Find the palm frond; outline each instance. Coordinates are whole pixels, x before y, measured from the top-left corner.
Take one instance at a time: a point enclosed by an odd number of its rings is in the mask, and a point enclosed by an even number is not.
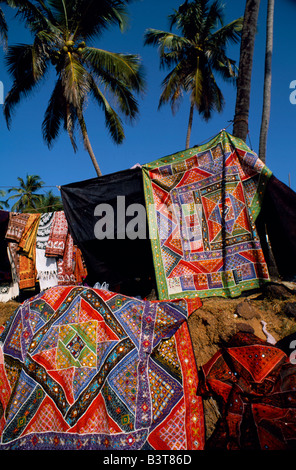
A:
[[[54,19],[53,17],[45,6],[44,2],[36,0],[37,1],[23,0],[6,0],[6,3],[11,7],[17,10],[16,17],[19,17],[26,25],[28,29],[35,33],[39,31],[48,29],[52,30],[56,30],[56,26],[54,23]]]
[[[7,44],[8,36],[8,27],[5,18],[5,16],[1,8],[0,9],[0,38],[6,47]]]
[[[68,103],[66,103],[66,111],[64,119],[64,130],[66,130],[70,139],[74,152],[78,151],[77,150],[77,146],[74,132],[75,130],[75,125],[77,121],[77,113],[75,112],[75,108]]]
[[[138,103],[133,94],[129,88],[126,84],[110,75],[105,73],[101,73],[99,82],[104,88],[104,92],[108,100],[108,96],[110,96],[114,106],[124,115],[125,119],[132,121],[138,116],[139,110]]]
[[[63,89],[60,78],[58,79],[55,86],[49,101],[49,103],[45,112],[44,119],[42,125],[42,132],[44,140],[50,149],[51,148],[53,141],[58,137],[62,123],[65,119],[65,99],[63,93]]]
[[[93,97],[99,106],[103,109],[105,116],[105,124],[111,136],[115,143],[120,144],[124,140],[125,136],[121,120],[117,113],[112,107],[108,101],[105,96],[94,81],[90,75],[89,79],[92,85],[91,88],[91,93]]]
[[[206,73],[204,74],[203,89],[201,100],[197,109],[199,113],[206,122],[212,117],[212,113],[215,111],[219,113],[223,111],[224,105],[224,98],[222,93],[216,81],[211,69],[207,69]]]
[[[4,112],[8,126],[10,126],[12,113],[15,107],[20,101],[23,96],[27,96],[45,76],[47,69],[47,63],[43,54],[33,45],[20,44],[18,45],[9,47],[6,58],[6,62],[9,72],[14,79],[13,84],[5,99],[4,106]]]
[[[66,53],[64,65],[61,71],[61,80],[64,91],[64,95],[67,102],[75,107],[80,107],[83,102],[85,97],[89,91],[88,83],[86,77],[86,71],[82,64],[75,55],[76,54]]]
[[[67,26],[68,28],[68,16],[72,14],[70,10],[73,3],[68,1],[62,0],[47,0],[48,9],[51,13],[55,20],[59,25]]]
[[[99,2],[96,0],[77,0],[69,1],[69,0],[65,3],[71,8],[69,24],[69,28],[75,31],[75,37],[82,37],[86,40],[101,35],[103,31],[107,29],[111,26],[117,25],[123,30],[127,23],[127,16],[126,7],[127,1],[115,0],[100,0]],[[47,0],[52,4],[58,0]]]
[[[158,108],[160,109],[166,103],[170,102],[171,106],[172,112],[175,113],[178,107],[183,96],[184,84],[184,73],[183,62],[180,62],[164,79],[162,83],[162,92],[159,100],[159,104]]]
[[[176,65],[178,61],[182,58],[186,49],[192,47],[192,44],[187,38],[179,36],[170,32],[167,32],[150,28],[151,29],[146,30],[144,37],[144,45],[151,45],[158,46],[161,67],[168,67]]]
[[[9,47],[5,60],[8,71],[12,77],[20,82],[24,78],[35,83],[43,77],[46,71],[47,65],[47,59],[44,55],[44,49],[35,42],[33,45],[25,44],[20,44]]]
[[[128,87],[138,93],[144,90],[144,85],[143,70],[141,61],[138,55],[116,53],[92,47],[86,47],[81,58],[92,68],[92,70],[98,77],[102,74],[106,74],[111,77],[111,76],[125,84]]]
[[[220,25],[221,26],[223,26],[224,20],[224,8],[218,0],[215,0],[211,5],[205,18],[204,25],[204,37],[205,37],[211,34],[212,30],[216,28]]]
[[[195,72],[194,80],[192,80],[193,84],[192,89],[192,93],[194,97],[194,104],[195,102],[197,108],[200,108],[201,103],[202,103],[204,91],[204,82],[205,78],[204,76],[204,72],[201,67],[197,66]]]
[[[63,205],[62,201],[60,197],[53,194],[52,190],[51,189],[43,194],[38,195],[38,197],[35,202],[35,210],[41,213],[53,212],[63,210]]]
[[[182,35],[190,40],[192,40],[196,37],[196,33],[201,31],[204,27],[204,21],[207,16],[208,12],[208,0],[196,0],[191,2],[186,0],[173,14],[169,16],[170,26],[171,31],[174,25],[180,31]]]
[[[216,43],[224,47],[228,44],[238,44],[241,38],[241,33],[243,25],[243,16],[229,23],[218,30],[212,33],[211,40],[215,40]]]
[[[212,69],[218,74],[219,74],[222,79],[226,81],[235,85],[238,73],[238,68],[235,61],[224,55],[221,57],[214,57],[216,58],[211,57],[210,61]]]

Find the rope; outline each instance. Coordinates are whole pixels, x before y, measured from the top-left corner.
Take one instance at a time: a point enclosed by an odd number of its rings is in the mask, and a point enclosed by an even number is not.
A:
[[[248,129],[248,136],[250,144],[251,151],[252,149],[253,151],[252,144],[250,136],[250,132]]]
[[[46,188],[56,188],[60,189],[62,187],[59,185],[53,185],[49,186],[41,186],[43,187],[39,189]],[[0,185],[1,188],[6,188],[10,189],[16,187],[14,186],[4,186]]]
[[[38,209],[39,208],[30,208],[30,214],[31,212],[35,212],[39,213],[40,209],[43,209],[41,210],[51,208],[58,207],[58,204],[51,204],[53,205],[46,206],[42,206]],[[60,204],[59,205],[60,207]]]
[[[194,145],[194,147],[198,147],[198,146],[202,145],[202,144],[207,142],[214,138],[217,134],[215,134],[196,145]],[[224,128],[222,129],[221,130],[221,131],[224,130],[228,129],[231,125],[233,121],[227,121],[231,123],[230,124]]]

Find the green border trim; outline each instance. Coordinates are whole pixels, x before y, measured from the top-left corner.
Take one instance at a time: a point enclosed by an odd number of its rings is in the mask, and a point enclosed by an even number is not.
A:
[[[245,282],[241,281],[241,283],[232,287],[227,287],[216,289],[212,289],[192,291],[181,291],[175,294],[172,294],[168,297],[170,300],[182,298],[193,298],[197,297],[202,298],[208,298],[217,297],[232,298],[239,297],[243,292],[260,288],[265,285],[271,282],[267,279],[255,279]]]
[[[222,136],[226,139],[227,134],[223,131],[208,142],[200,146],[197,146],[177,152],[153,161],[142,166],[143,169],[149,171],[159,167],[159,166],[163,166],[171,164],[176,161],[180,161],[180,159],[184,160],[189,158],[197,153],[208,150],[208,148],[214,146],[212,145],[217,144],[222,140]]]
[[[151,181],[147,170],[144,168],[142,173],[143,177],[145,200],[146,198],[146,207],[148,223],[148,229],[152,252],[155,275],[159,299],[162,300],[168,299],[168,292],[167,283],[165,275],[165,269],[162,258],[161,253],[161,248],[157,227],[156,212],[149,210],[149,205],[154,206],[154,199],[153,197]]]

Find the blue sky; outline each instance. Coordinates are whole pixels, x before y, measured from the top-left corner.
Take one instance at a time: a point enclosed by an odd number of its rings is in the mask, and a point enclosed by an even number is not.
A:
[[[107,174],[128,168],[137,163],[143,164],[184,149],[190,101],[185,97],[177,115],[172,115],[169,105],[158,111],[158,102],[161,91],[161,82],[167,72],[160,70],[157,48],[142,45],[144,33],[147,28],[168,29],[168,15],[181,4],[183,0],[139,0],[129,5],[130,27],[123,35],[114,28],[107,32],[93,45],[117,52],[140,54],[145,68],[147,87],[145,95],[139,98],[139,116],[135,125],[125,124],[126,139],[120,147],[113,143],[105,127],[101,110],[90,102],[85,115],[91,142],[103,174]],[[54,77],[50,77],[35,94],[22,101],[16,109],[10,130],[7,129],[0,104],[0,131],[1,155],[0,188],[17,185],[17,176],[25,178],[26,174],[38,174],[48,187],[58,194],[57,186],[92,178],[96,175],[88,154],[84,149],[81,140],[77,138],[79,149],[75,155],[66,132],[62,133],[50,151],[42,140],[41,128],[44,112],[53,87]],[[269,131],[266,164],[281,181],[289,185],[289,174],[292,189],[296,190],[296,151],[295,147],[296,119],[296,105],[290,103],[290,83],[296,79],[295,36],[296,1],[291,0],[276,1],[275,15],[271,118]],[[265,44],[265,27],[267,0],[261,0],[258,28],[255,46],[253,70],[248,145],[258,153],[262,106]],[[235,106],[236,92],[234,86],[220,82],[226,103],[223,113],[214,115],[207,124],[196,114],[194,120],[191,142],[191,146],[206,142],[223,128],[229,126],[227,130],[231,133]],[[30,42],[30,36],[13,17],[10,11],[4,8],[9,26],[9,44]],[[227,22],[243,15],[246,0],[223,0]],[[0,80],[4,86],[4,94],[10,90],[11,82],[4,65],[4,52],[0,50]],[[239,46],[229,49],[229,56],[239,61]]]

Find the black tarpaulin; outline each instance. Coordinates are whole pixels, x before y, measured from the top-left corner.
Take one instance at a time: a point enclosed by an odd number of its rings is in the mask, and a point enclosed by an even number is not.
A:
[[[70,232],[76,245],[80,248],[85,261],[88,272],[87,283],[92,287],[96,282],[109,284],[109,289],[120,292],[126,295],[148,295],[154,286],[154,271],[150,240],[149,240],[145,201],[141,167],[118,172],[108,175],[62,186],[61,193],[65,213],[68,223]]]
[[[8,243],[5,237],[9,222],[9,212],[7,211],[0,210],[0,281],[5,283],[6,282],[11,282],[12,278],[10,261],[9,260],[7,249],[8,247]]]
[[[265,249],[263,238],[264,233],[267,233],[279,275],[285,280],[296,281],[296,193],[289,187],[272,175],[269,181],[266,189],[260,214],[256,222],[261,238],[263,250]],[[264,252],[267,259],[269,255]]]

